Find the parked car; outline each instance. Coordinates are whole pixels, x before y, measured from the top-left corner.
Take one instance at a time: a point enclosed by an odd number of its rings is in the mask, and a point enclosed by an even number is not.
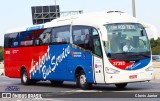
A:
[[[152,57],[153,61],[158,62],[160,62],[160,55],[152,55]]]

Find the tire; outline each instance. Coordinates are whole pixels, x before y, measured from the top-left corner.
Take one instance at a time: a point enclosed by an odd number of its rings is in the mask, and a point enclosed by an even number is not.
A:
[[[28,77],[28,73],[27,75],[26,69],[23,69],[21,72],[21,82],[23,85],[27,85],[31,84],[31,81]]]
[[[59,81],[51,80],[51,84],[54,86],[61,86],[63,83],[63,81]]]
[[[86,90],[91,89],[92,85],[92,84],[87,82],[86,80],[86,76],[84,72],[85,71],[80,71],[80,72],[77,78],[76,82],[78,87],[80,87],[82,89]]]
[[[127,83],[124,83],[120,84],[115,84],[117,88],[125,88],[127,85]]]

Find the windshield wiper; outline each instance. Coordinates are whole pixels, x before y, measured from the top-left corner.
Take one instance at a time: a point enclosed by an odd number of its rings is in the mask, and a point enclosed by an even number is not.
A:
[[[150,55],[143,54],[139,54],[139,55],[150,58]]]

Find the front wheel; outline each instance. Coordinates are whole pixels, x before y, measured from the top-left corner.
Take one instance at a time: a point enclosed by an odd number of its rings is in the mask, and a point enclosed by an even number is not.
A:
[[[117,88],[125,88],[127,85],[127,83],[124,83],[120,84],[115,84]]]
[[[84,72],[82,71],[80,71],[80,72],[77,79],[77,85],[81,88],[85,90],[90,89],[92,86],[92,84],[91,84],[86,81],[86,77]]]

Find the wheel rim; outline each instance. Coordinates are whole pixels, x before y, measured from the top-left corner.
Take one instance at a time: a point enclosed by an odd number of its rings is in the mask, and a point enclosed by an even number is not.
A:
[[[81,75],[80,78],[80,84],[82,84],[82,85],[86,83],[86,79],[85,75]]]
[[[23,82],[26,82],[27,80],[27,74],[25,72],[23,75]]]

